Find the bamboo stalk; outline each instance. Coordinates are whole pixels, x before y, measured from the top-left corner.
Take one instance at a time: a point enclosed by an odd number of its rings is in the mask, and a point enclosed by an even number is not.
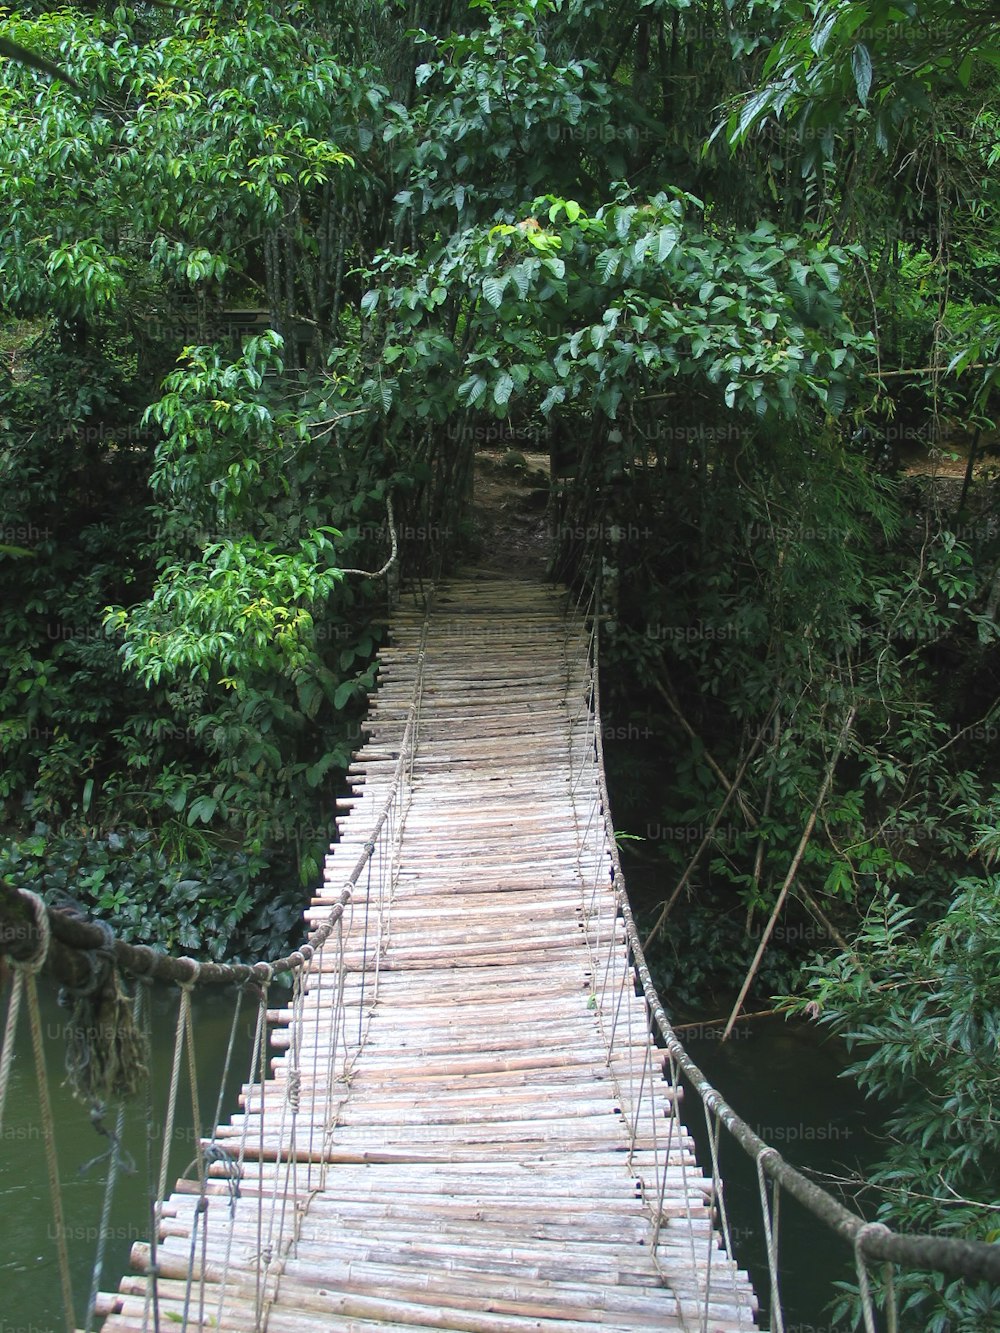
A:
[[[857,710],[856,705],[852,705],[845,718],[835,747],[826,769],[819,793],[808,818],[793,859],[780,890],[773,909],[724,1031],[722,1041],[727,1040],[761,961],[787,895],[794,881],[806,849],[811,838],[821,806],[825,800]]]
[[[678,897],[690,879],[711,842],[715,832],[726,810],[738,791],[743,778],[765,736],[779,705],[780,700],[776,700],[743,761],[731,786],[727,792],[695,854],[643,943],[645,951],[664,925]]]

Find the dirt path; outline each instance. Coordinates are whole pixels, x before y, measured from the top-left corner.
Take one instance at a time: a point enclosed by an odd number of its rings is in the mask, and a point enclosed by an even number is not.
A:
[[[483,449],[476,453],[474,487],[471,515],[475,532],[475,563],[483,568],[503,571],[517,577],[545,578],[551,553],[548,511],[549,459],[547,454]]]

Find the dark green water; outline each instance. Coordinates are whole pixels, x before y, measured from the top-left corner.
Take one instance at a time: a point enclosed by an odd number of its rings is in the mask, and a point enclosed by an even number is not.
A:
[[[840,1196],[837,1185],[822,1178],[853,1179],[882,1156],[880,1111],[840,1075],[848,1059],[840,1043],[822,1040],[813,1027],[770,1017],[739,1025],[725,1045],[717,1039],[722,1026],[699,1037],[683,1034],[691,1056],[740,1115],[768,1143],[777,1148],[788,1161],[850,1203],[852,1190]],[[836,1281],[854,1279],[853,1256],[848,1246],[834,1237],[790,1197],[781,1196],[779,1266],[786,1333],[850,1333],[848,1323],[834,1324],[828,1313]],[[723,1130],[720,1159],[737,1258],[749,1270],[763,1308],[769,1304],[769,1281],[757,1175],[753,1163]],[[699,1161],[710,1164],[703,1113],[692,1095],[685,1100],[684,1116],[698,1144]]]
[[[56,1254],[54,1223],[26,1010],[23,1005],[6,1112],[0,1138],[0,1333],[60,1333],[65,1327]],[[80,1169],[108,1149],[108,1140],[97,1132],[86,1109],[64,1087],[64,1011],[56,1004],[54,988],[43,982],[40,986],[49,1085],[56,1125],[57,1151],[75,1299],[76,1326],[82,1329],[91,1283],[104,1190],[106,1162]],[[146,1110],[136,1107],[126,1124],[123,1144],[135,1163],[135,1173],[119,1175],[101,1290],[113,1291],[128,1268],[131,1245],[150,1236]],[[234,1009],[233,994],[197,993],[194,1008],[201,1115],[206,1122],[214,1113]],[[152,1170],[158,1172],[177,1008],[177,994],[157,987],[153,992],[154,1092],[152,1115],[154,1150],[158,1154]],[[194,1158],[190,1091],[183,1079],[168,1175],[168,1191]],[[247,1077],[256,1007],[245,1000],[223,1118],[235,1110],[238,1085]]]

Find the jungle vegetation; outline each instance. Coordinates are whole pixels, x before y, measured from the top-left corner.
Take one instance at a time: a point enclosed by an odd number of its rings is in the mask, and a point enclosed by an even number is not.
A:
[[[598,533],[620,590],[603,652],[614,676],[605,720],[623,737],[641,722],[654,740],[631,746],[619,784],[656,814],[634,848],[666,887],[649,919],[665,996],[734,995],[772,916],[778,926],[755,985],[846,1037],[861,1085],[893,1106],[876,1212],[894,1225],[996,1239],[1000,962],[1000,539],[990,458],[1000,391],[999,26],[988,0],[344,0],[190,0],[179,7],[23,4],[0,24],[0,681],[0,874],[76,896],[139,938],[216,956],[286,938],[329,836],[331,797],[356,745],[385,615],[385,587],[342,572],[383,563],[390,495],[401,531],[403,572],[431,573],[475,550],[464,507],[483,422],[573,456],[573,474],[551,506],[555,574],[581,576],[581,533]],[[952,1332],[1000,1327],[1000,1296],[913,1279],[906,1326]],[[906,463],[967,458],[955,486],[908,480]]]

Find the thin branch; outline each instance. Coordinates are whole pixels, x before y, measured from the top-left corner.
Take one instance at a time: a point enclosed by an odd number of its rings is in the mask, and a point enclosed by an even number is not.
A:
[[[672,1023],[671,1027],[675,1033],[679,1033],[711,1027],[719,1026],[727,1021],[725,1017],[720,1017],[681,1024]],[[774,1009],[767,1009],[748,1013],[743,1013],[738,1016],[736,1022],[744,1022],[763,1017],[776,1016],[781,1011]]]
[[[748,991],[756,974],[786,898],[795,878],[814,829],[820,808],[825,800],[833,779],[835,769],[843,750],[858,707],[852,704],[845,718],[833,753],[829,762],[817,797],[772,912],[734,1006],[721,1040],[728,1039]]]
[[[889,370],[882,370],[871,372],[865,372],[866,378],[880,379],[912,375],[931,374],[940,375],[946,370],[946,366],[940,364],[916,368]],[[1000,369],[1000,362],[994,363],[972,363],[964,368],[965,370],[978,369],[985,369],[989,370]]]
[[[643,943],[643,950],[647,949],[666,921],[677,899],[689,881],[707,848],[711,843],[714,833],[730,803],[736,794],[747,770],[762,742],[779,705],[780,695],[771,708],[722,803],[695,854]]]
[[[653,683],[690,739],[697,742],[701,747],[707,765],[718,778],[727,792],[731,789],[733,785],[681,711],[672,686],[667,687],[657,678]],[[737,793],[737,800],[746,819],[752,826],[756,826],[756,820],[745,798],[741,793]]]

